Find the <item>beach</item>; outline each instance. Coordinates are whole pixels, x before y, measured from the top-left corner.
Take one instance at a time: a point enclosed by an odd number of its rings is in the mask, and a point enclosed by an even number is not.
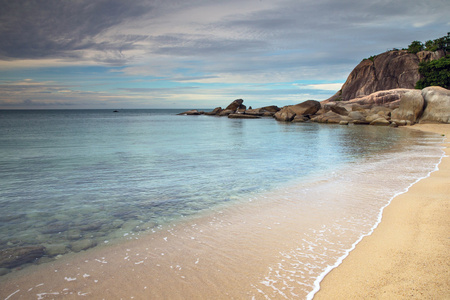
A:
[[[421,124],[412,126],[410,130],[420,130],[443,134],[447,137],[444,144],[446,154],[439,166],[439,170],[414,185],[405,193],[394,198],[390,205],[385,208],[381,222],[371,235],[364,238],[341,264],[330,272],[322,281],[320,290],[313,299],[450,299],[450,224],[449,220],[450,208],[450,146],[448,138],[450,134],[450,124]]]

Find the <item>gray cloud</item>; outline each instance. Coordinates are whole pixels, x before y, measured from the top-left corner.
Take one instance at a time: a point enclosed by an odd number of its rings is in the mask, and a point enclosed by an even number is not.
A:
[[[0,48],[0,57],[4,59],[28,59],[53,57],[60,57],[75,58],[80,57],[79,51],[89,49],[116,51],[119,52],[133,47],[133,43],[142,38],[141,36],[118,35],[117,40],[105,42],[96,41],[96,36],[106,30],[129,19],[139,17],[151,10],[151,6],[145,6],[139,1],[128,2],[120,0],[88,0],[70,1],[50,0],[42,1],[20,0],[11,1],[3,0],[0,3],[0,38],[2,42]]]

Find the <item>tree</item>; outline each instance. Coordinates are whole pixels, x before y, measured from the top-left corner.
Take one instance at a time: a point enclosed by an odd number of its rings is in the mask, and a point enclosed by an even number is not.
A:
[[[428,62],[423,62],[419,64],[419,73],[424,77],[416,83],[416,89],[422,89],[428,86],[440,86],[450,90],[450,55],[448,55],[440,59]]]
[[[413,41],[408,47],[408,52],[416,54],[424,49],[424,45],[419,41]]]

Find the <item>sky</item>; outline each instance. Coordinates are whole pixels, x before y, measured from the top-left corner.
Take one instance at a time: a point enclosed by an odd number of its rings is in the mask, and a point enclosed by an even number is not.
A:
[[[254,108],[270,105],[286,106],[311,99],[323,101],[338,91],[351,71],[361,60],[394,48],[405,48],[414,40],[423,42],[445,36],[450,29],[450,2],[446,0],[370,0],[160,0],[0,0],[0,109],[90,109],[175,108],[211,109],[218,106],[225,107],[234,99],[243,98],[245,104]]]

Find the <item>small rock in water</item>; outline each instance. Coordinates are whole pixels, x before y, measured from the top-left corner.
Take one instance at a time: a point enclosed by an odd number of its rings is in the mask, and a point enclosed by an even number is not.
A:
[[[5,249],[0,251],[0,268],[13,268],[19,266],[23,264],[32,262],[41,257],[45,254],[45,247],[41,245],[37,246],[18,247]]]
[[[71,247],[72,251],[77,252],[79,252],[83,250],[87,250],[88,249],[96,246],[97,244],[95,240],[89,239],[82,239],[84,240],[79,240],[72,243],[71,242]]]

